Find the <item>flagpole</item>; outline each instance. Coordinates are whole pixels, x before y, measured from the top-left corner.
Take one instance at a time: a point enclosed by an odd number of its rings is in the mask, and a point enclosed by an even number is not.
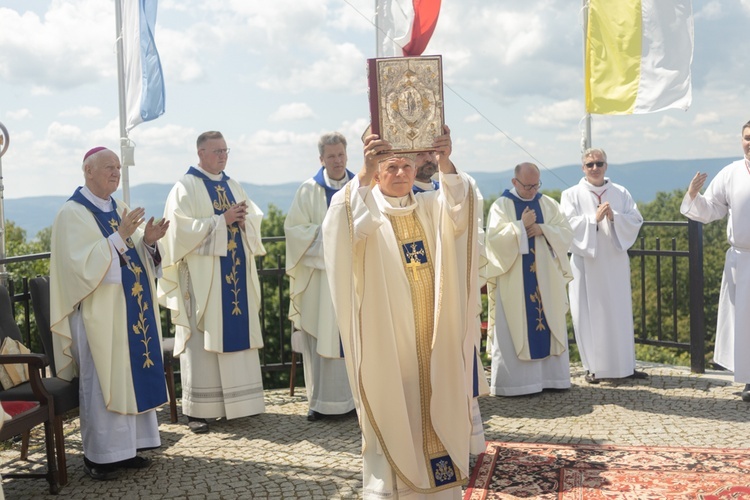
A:
[[[116,12],[116,27],[118,78],[119,112],[120,132],[120,145],[121,173],[123,200],[127,206],[130,202],[129,175],[128,167],[132,164],[132,150],[126,128],[126,107],[125,94],[123,40],[122,9],[121,0],[115,0]]]
[[[585,101],[586,91],[586,69],[587,47],[588,15],[588,0],[583,0],[583,53],[584,97],[584,111],[586,107]],[[581,153],[592,146],[591,127],[591,114],[586,111],[584,119],[584,136],[581,142]]]

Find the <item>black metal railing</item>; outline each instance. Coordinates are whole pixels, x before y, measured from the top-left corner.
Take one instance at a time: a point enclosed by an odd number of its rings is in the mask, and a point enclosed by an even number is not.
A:
[[[629,252],[633,274],[633,298],[634,308],[637,343],[678,349],[690,352],[691,370],[697,373],[705,372],[705,328],[703,282],[703,256],[702,225],[692,221],[658,222],[650,221],[644,223],[639,242]],[[282,255],[275,255],[274,267],[268,267],[269,257],[257,259],[258,273],[261,284],[261,321],[265,346],[261,352],[261,362],[264,373],[287,372],[291,364],[291,325],[287,317],[288,305],[288,281]],[[8,284],[14,304],[24,308],[19,322],[27,345],[32,345],[30,296],[28,290],[28,277],[18,277]],[[681,332],[678,323],[678,307],[686,285],[689,292],[689,336]],[[651,238],[646,234],[649,228],[674,228],[683,235],[671,237],[667,249],[662,249],[662,236]],[[2,259],[0,263],[8,264],[49,258],[49,252]],[[688,261],[687,284],[680,280],[680,261]],[[262,238],[264,245],[286,241],[283,236]],[[670,287],[664,287],[663,274],[669,275]],[[167,325],[164,336],[172,336],[171,326]],[[678,249],[678,243],[684,247],[687,239],[686,249]],[[266,307],[271,300],[273,307]],[[654,304],[648,298],[654,296]],[[652,273],[649,265],[657,271]]]

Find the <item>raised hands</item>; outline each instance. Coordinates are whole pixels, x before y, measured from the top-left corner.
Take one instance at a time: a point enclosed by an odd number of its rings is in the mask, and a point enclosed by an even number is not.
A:
[[[703,186],[707,178],[707,174],[705,173],[697,172],[691,181],[688,189],[688,193],[691,200],[699,193]]]

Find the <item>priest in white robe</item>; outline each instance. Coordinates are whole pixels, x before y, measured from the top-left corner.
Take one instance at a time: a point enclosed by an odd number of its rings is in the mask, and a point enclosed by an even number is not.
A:
[[[440,191],[414,195],[411,190],[415,176],[414,159],[403,154],[394,157],[389,143],[371,134],[364,139],[365,164],[359,174],[334,196],[323,225],[325,260],[363,438],[363,490],[365,498],[461,498],[461,487],[468,478],[472,418],[471,365],[475,357],[473,338],[477,315],[477,213],[482,209],[466,175],[457,172],[449,157],[452,146],[448,127],[435,141],[441,181]]]
[[[747,222],[750,217],[750,134],[750,121],[742,126],[741,141],[744,158],[734,162],[723,168],[710,183],[703,195],[699,193],[707,178],[707,174],[698,172],[692,180],[680,208],[682,214],[697,222],[708,223],[728,216],[727,237],[730,247],[727,251],[720,292],[714,356],[714,361],[726,369],[734,372],[734,381],[745,385],[741,393],[742,401],[750,402],[750,330],[750,280],[750,227]]]
[[[545,389],[566,389],[570,387],[570,374],[566,314],[568,307],[566,285],[572,278],[567,252],[572,238],[572,231],[556,200],[537,192],[541,185],[539,168],[531,163],[523,163],[516,166],[512,183],[514,188],[503,193],[490,208],[485,241],[487,260],[483,273],[487,280],[488,292],[488,331],[492,333],[492,357],[490,390],[493,395],[510,396],[538,393]]]
[[[85,185],[78,188],[57,214],[52,227],[50,269],[50,309],[57,376],[68,381],[79,375],[80,416],[85,473],[95,480],[109,480],[118,477],[120,468],[146,468],[152,460],[136,454],[137,450],[161,446],[155,409],[168,402],[161,349],[161,325],[154,284],[161,257],[157,244],[170,226],[165,220],[155,223],[153,216],[143,225],[145,212],[143,208],[130,209],[110,196],[118,189],[121,167],[117,154],[103,147],[96,147],[87,152],[83,162]]]
[[[182,411],[188,418],[188,427],[195,433],[209,432],[209,421],[224,417],[230,419],[259,414],[265,410],[260,361],[258,351],[263,345],[259,316],[261,290],[254,258],[265,254],[260,232],[263,213],[247,196],[240,184],[225,173],[229,152],[221,132],[211,131],[200,135],[197,140],[198,166],[190,168],[171,190],[166,202],[164,218],[170,221],[173,230],[164,240],[164,273],[159,285],[159,302],[170,309],[175,327],[175,355],[180,358],[182,389]]]
[[[284,223],[286,242],[286,269],[290,284],[290,297],[289,318],[295,329],[293,346],[301,350],[303,363],[305,385],[308,401],[308,421],[315,421],[329,416],[346,414],[354,410],[354,402],[348,380],[341,342],[325,268],[321,226],[332,197],[340,189],[355,175],[347,169],[346,137],[336,131],[322,135],[318,144],[321,167],[315,176],[305,181],[297,191]]]
[[[626,188],[613,182],[605,176],[608,167],[606,153],[603,149],[589,148],[582,154],[582,169],[584,176],[577,185],[562,192],[561,206],[573,230],[573,239],[570,249],[573,280],[569,285],[570,307],[576,342],[586,374],[585,381],[595,384],[601,379],[634,378],[648,378],[646,373],[635,369],[635,349],[629,257],[627,251],[636,241],[643,219],[634,200]]]

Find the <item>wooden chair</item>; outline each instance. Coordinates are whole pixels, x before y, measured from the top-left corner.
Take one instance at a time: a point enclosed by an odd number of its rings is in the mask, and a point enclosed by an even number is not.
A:
[[[45,354],[10,354],[0,355],[0,364],[28,364],[29,380],[15,387],[5,390],[0,390],[0,400],[5,402],[18,401],[34,402],[31,408],[21,411],[9,420],[3,423],[0,429],[0,441],[4,441],[20,434],[26,434],[39,424],[44,424],[47,470],[43,473],[38,472],[24,473],[20,472],[4,473],[5,478],[44,478],[48,481],[50,493],[57,494],[59,489],[57,465],[55,458],[55,444],[53,426],[55,415],[54,398],[47,389],[43,381],[42,374],[48,364]],[[0,342],[8,337],[21,341],[20,331],[14,321],[15,330],[6,328],[5,324],[0,325]],[[0,286],[0,299],[6,298],[10,304],[10,299],[6,287]],[[5,316],[5,311],[1,311],[0,315]]]
[[[49,277],[38,277],[29,280],[32,306],[43,349],[50,362],[49,364],[51,377],[44,378],[42,381],[47,391],[52,395],[54,402],[54,414],[53,425],[60,486],[66,485],[68,480],[63,427],[66,414],[79,407],[79,381],[77,377],[70,381],[58,378],[54,361],[54,352],[52,344],[52,336],[50,328],[50,308]],[[0,326],[6,317],[12,317],[12,308],[9,296],[4,288],[0,288]],[[13,324],[7,327],[19,330],[13,319]],[[13,392],[17,388],[12,388],[10,396],[14,396]],[[20,395],[15,399],[22,399]],[[4,399],[1,393],[0,399]]]

